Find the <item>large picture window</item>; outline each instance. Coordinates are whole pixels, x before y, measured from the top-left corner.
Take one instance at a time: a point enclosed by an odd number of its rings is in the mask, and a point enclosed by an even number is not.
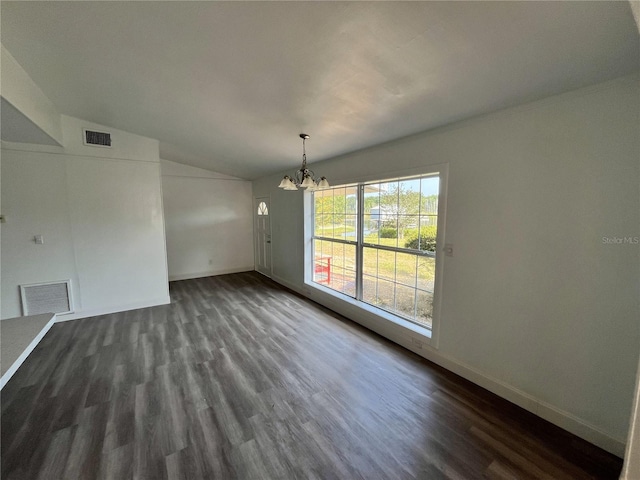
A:
[[[436,242],[438,235],[438,206],[440,191],[440,174],[434,174],[342,186],[313,192],[313,282],[319,284],[386,311],[428,329],[432,329],[436,266]]]

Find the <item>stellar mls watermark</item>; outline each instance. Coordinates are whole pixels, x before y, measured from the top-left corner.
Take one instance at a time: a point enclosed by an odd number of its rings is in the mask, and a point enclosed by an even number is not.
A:
[[[622,237],[614,236],[610,237],[606,236],[602,236],[602,243],[606,245],[636,245],[640,244],[640,237],[636,236],[628,236]]]

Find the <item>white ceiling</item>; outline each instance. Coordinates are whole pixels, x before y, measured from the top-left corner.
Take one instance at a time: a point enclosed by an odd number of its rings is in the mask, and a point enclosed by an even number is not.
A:
[[[629,2],[126,2],[1,2],[1,41],[62,113],[161,140],[161,157],[249,179],[299,166],[301,153],[300,131],[312,135],[306,146],[310,163],[476,115],[624,75],[640,68],[640,42]]]

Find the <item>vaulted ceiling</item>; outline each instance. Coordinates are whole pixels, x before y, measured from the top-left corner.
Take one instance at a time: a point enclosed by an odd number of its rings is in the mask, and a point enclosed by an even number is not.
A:
[[[251,179],[300,165],[300,132],[308,132],[307,152],[310,163],[473,116],[614,78],[640,69],[639,36],[629,2],[115,2],[1,2],[1,41],[61,113],[161,140],[161,158]]]

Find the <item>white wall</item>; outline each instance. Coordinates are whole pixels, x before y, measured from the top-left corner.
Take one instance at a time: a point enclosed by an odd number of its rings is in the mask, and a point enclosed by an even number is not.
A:
[[[176,280],[245,271],[254,270],[252,184],[248,181],[161,159],[163,198],[164,202],[169,280]]]
[[[56,143],[62,146],[63,139],[61,121],[61,116],[50,101],[17,62],[7,49],[0,43],[0,54],[2,77],[0,95],[39,129],[53,140],[47,143]]]
[[[71,117],[61,116],[65,147],[58,147],[2,142],[1,182],[2,206],[6,221],[2,228],[2,319],[21,315],[18,285],[67,279],[72,280],[76,313],[58,316],[63,320],[169,302],[158,146],[157,141],[82,121]],[[83,127],[112,132],[113,148],[89,147],[82,144]],[[35,245],[33,237],[42,234],[45,245]]]
[[[392,324],[371,323],[353,315],[354,319],[419,353],[618,455],[623,455],[640,346],[638,244],[604,244],[603,237],[640,237],[639,142],[640,82],[636,75],[470,120],[313,165],[313,169],[337,185],[379,173],[381,179],[421,165],[449,164],[446,242],[454,244],[454,258],[444,258],[444,285],[438,348],[411,344],[412,333]],[[285,192],[276,187],[283,173],[254,181],[254,196],[270,195],[274,279],[344,312],[352,312],[303,284],[303,192]]]

